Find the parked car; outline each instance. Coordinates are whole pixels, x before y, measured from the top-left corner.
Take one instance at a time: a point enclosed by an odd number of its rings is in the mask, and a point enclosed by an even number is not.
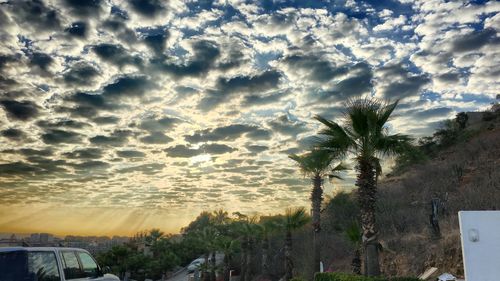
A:
[[[194,260],[187,266],[188,273],[192,273],[193,272],[198,268],[205,263],[205,259],[203,258],[199,258]]]
[[[97,263],[88,251],[76,248],[34,247],[8,247],[6,248],[0,248],[0,281],[61,281],[74,280],[119,281],[119,278],[111,274],[106,274]]]

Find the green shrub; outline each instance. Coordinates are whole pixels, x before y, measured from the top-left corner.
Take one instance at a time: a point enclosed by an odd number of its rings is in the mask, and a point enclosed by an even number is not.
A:
[[[422,280],[416,277],[392,277],[388,280],[391,281],[420,281]]]
[[[307,280],[303,278],[299,276],[300,277],[295,277],[290,280],[291,281],[305,281]]]
[[[359,275],[355,275],[343,273],[316,273],[314,281],[418,281],[418,278],[410,277],[370,277]]]

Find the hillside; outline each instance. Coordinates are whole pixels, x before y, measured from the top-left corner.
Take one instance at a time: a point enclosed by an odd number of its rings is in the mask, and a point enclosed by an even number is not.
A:
[[[475,118],[465,129],[462,135],[467,135],[466,139],[437,152],[432,158],[420,164],[409,167],[400,175],[385,178],[380,184],[379,219],[382,242],[385,249],[382,258],[383,271],[391,275],[421,274],[427,267],[434,266],[441,271],[447,271],[459,276],[463,275],[458,218],[458,210],[491,210],[500,209],[500,171],[498,167],[500,163],[500,118],[498,109],[493,115],[489,112],[482,114],[484,118]],[[438,213],[441,238],[437,238],[432,234],[430,220],[432,198],[440,201]]]
[[[465,128],[459,128],[455,120],[451,120],[433,136],[420,141],[419,156],[412,156],[400,162],[400,166],[379,181],[379,197],[377,218],[380,229],[380,240],[382,248],[381,259],[382,269],[385,275],[417,276],[431,266],[439,268],[439,272],[449,272],[457,276],[463,276],[462,256],[457,212],[461,210],[485,210],[500,209],[500,128],[500,110],[497,106],[487,113],[468,113],[469,119]],[[325,253],[326,267],[336,271],[350,271],[353,254],[353,246],[345,237],[344,231],[357,212],[355,194],[342,194],[328,201],[323,212]],[[432,198],[438,202],[438,216],[441,236],[437,237],[432,230],[430,219]]]

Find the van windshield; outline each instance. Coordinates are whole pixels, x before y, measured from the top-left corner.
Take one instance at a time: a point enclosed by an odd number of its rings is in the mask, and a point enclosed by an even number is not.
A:
[[[0,252],[0,281],[24,281],[30,280],[30,276],[29,276],[27,252],[25,251],[14,251],[12,252]]]

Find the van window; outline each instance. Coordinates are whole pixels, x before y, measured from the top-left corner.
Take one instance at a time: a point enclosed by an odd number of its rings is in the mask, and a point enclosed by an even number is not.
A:
[[[55,253],[51,252],[39,251],[41,252],[28,252],[28,264],[29,272],[30,276],[37,277],[33,280],[44,281],[61,281],[60,277],[56,258]]]
[[[85,276],[84,272],[82,271],[77,257],[75,253],[71,251],[62,251],[61,254],[62,254],[65,279],[69,280],[73,279],[84,278]]]
[[[0,252],[0,280],[5,281],[12,281],[25,280],[30,278],[28,274],[28,270],[27,253],[26,251],[14,251],[12,252]]]
[[[93,258],[88,254],[84,252],[78,252],[78,255],[80,259],[85,277],[89,277],[94,278],[98,276],[99,274],[99,270],[97,265]]]

